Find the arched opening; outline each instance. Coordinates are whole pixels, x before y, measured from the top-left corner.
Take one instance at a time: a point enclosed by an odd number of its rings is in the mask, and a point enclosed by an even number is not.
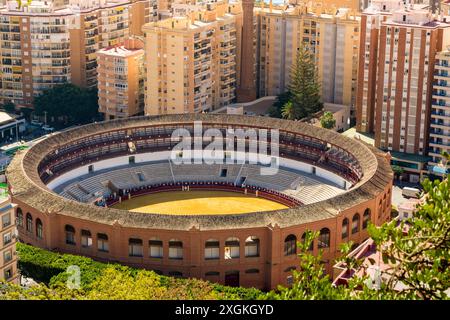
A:
[[[31,214],[29,213],[27,213],[26,218],[26,231],[31,232],[33,231],[33,219]]]
[[[142,257],[143,255],[143,242],[141,239],[135,238],[130,238],[129,241],[129,256],[134,257]]]
[[[163,241],[156,237],[154,237],[149,240],[149,256],[152,258],[162,258],[163,256]]]
[[[97,236],[97,246],[99,251],[104,252],[109,252],[109,244],[108,237],[106,234],[102,233],[98,233]]]
[[[225,242],[224,258],[227,259],[232,259],[239,258],[240,254],[240,247],[239,249],[240,242],[238,238],[234,237],[229,237]]]
[[[309,251],[313,251],[314,245],[314,240],[312,241],[311,242],[308,249]],[[306,232],[304,233],[303,234],[301,238],[302,243],[305,243],[306,239]]]
[[[81,233],[81,246],[85,248],[89,248],[92,247],[92,239],[91,232],[88,230],[83,230],[82,228]]]
[[[357,213],[353,216],[352,223],[352,234],[354,234],[358,232],[359,231],[359,227],[360,217],[358,213]]]
[[[219,259],[220,257],[220,245],[219,240],[214,239],[210,239],[205,242],[205,247],[204,252],[205,260],[210,260]]]
[[[38,219],[40,218],[36,219],[36,236],[38,239],[42,239],[43,237],[43,225],[40,219]]]
[[[344,239],[348,237],[349,235],[349,222],[348,218],[344,218],[342,224],[342,239]]]
[[[21,208],[17,208],[16,213],[16,225],[19,227],[23,227],[23,213]]]
[[[75,245],[75,229],[74,227],[70,225],[66,225],[65,227],[66,243],[67,244],[71,245]]]
[[[291,234],[285,238],[284,245],[284,255],[287,256],[296,254],[297,250],[297,239],[295,235]]]
[[[225,274],[225,286],[239,287],[239,271],[227,271]]]
[[[180,260],[183,259],[183,242],[177,239],[172,239],[170,240],[169,241],[169,259],[176,259]]]
[[[362,229],[366,229],[371,219],[371,211],[368,207],[364,212],[363,217]]]
[[[320,231],[319,237],[318,240],[318,248],[329,248],[330,246],[330,230],[327,228],[322,228]]]
[[[259,257],[260,247],[259,249],[260,243],[260,241],[258,237],[254,236],[250,236],[246,239],[245,244],[245,256],[248,257]]]

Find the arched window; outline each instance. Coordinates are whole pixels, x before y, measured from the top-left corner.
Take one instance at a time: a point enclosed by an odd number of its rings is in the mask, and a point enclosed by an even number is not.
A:
[[[327,228],[322,228],[320,231],[319,237],[318,240],[318,247],[321,248],[329,248],[330,246],[330,230]]]
[[[342,239],[344,239],[348,237],[349,233],[349,222],[348,218],[344,218],[342,224]]]
[[[18,227],[23,227],[23,213],[21,209],[22,208],[17,208],[16,215],[16,223]]]
[[[206,261],[207,260],[219,259],[220,257],[220,252],[219,254],[220,246],[219,240],[214,239],[210,239],[205,242],[205,248],[204,253]]]
[[[87,248],[91,247],[92,245],[92,239],[91,232],[88,230],[83,230],[82,228],[81,233],[81,243],[82,247]]]
[[[295,235],[291,234],[285,238],[284,245],[284,255],[287,256],[296,254],[297,248],[297,239]]]
[[[248,257],[259,257],[259,253],[260,247],[259,249],[260,243],[260,241],[258,237],[254,236],[250,236],[246,239],[245,246],[245,256]]]
[[[130,238],[129,241],[129,256],[136,257],[142,257],[143,255],[143,243],[141,239],[135,238]]]
[[[238,238],[234,237],[229,237],[231,238],[226,239],[225,244],[224,258],[226,259],[230,259],[239,258],[240,254],[239,245],[240,245],[240,241]]]
[[[109,244],[108,237],[106,234],[102,233],[98,233],[97,236],[97,243],[98,251],[105,252],[109,252]]]
[[[358,213],[357,213],[353,216],[352,223],[352,234],[354,234],[358,232],[359,230],[359,225],[360,217]]]
[[[364,213],[363,216],[363,220],[362,229],[366,229],[370,220],[371,220],[371,210],[368,208],[367,208]]]
[[[26,231],[31,232],[33,232],[33,219],[30,213],[27,213],[26,218]]]
[[[155,258],[162,258],[163,256],[163,241],[158,238],[154,237],[149,240],[149,253],[150,257]]]
[[[75,229],[74,227],[70,225],[66,225],[65,228],[66,240],[66,244],[73,245],[75,245]]]
[[[38,239],[42,239],[43,237],[43,226],[41,220],[38,218],[36,221],[36,235]]]
[[[177,239],[172,239],[170,240],[169,241],[169,259],[179,259],[179,260],[183,259],[183,242]]]
[[[312,240],[308,249],[309,251],[313,251],[314,243],[314,239],[313,242]],[[301,239],[302,243],[305,243],[306,239],[306,232],[304,233],[303,234]]]
[[[244,272],[247,274],[259,274],[259,269],[248,269]]]

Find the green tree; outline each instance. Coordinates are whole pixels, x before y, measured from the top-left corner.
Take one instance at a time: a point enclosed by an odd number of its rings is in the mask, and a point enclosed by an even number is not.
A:
[[[321,110],[323,107],[321,100],[321,93],[317,70],[315,63],[314,55],[310,52],[306,46],[302,45],[297,53],[295,62],[291,68],[291,74],[290,83],[288,87],[292,96],[291,100],[296,110],[296,114],[297,118],[303,118],[313,114]]]
[[[397,165],[392,165],[391,167],[393,171],[396,178],[397,179],[404,173],[404,169],[401,167]]]
[[[333,129],[336,125],[336,121],[333,116],[333,113],[326,111],[322,116],[320,119],[321,126],[324,128],[329,129]]]
[[[56,123],[68,125],[90,122],[98,116],[98,108],[97,93],[96,89],[87,89],[78,87],[72,84],[66,83],[67,84],[58,85],[46,91],[38,97],[36,97],[34,103],[36,114],[42,116],[46,113],[48,120],[55,119]]]
[[[282,110],[285,104],[290,101],[291,97],[291,95],[289,91],[288,91],[278,95],[275,101],[268,111],[270,117],[281,118],[282,118]]]
[[[291,120],[295,120],[297,118],[296,114],[296,110],[294,107],[292,102],[291,101],[287,101],[289,102],[286,102],[282,109],[282,117],[285,119]]]
[[[13,113],[15,112],[15,104],[11,102],[8,102],[3,105],[3,109],[6,111],[4,112]]]

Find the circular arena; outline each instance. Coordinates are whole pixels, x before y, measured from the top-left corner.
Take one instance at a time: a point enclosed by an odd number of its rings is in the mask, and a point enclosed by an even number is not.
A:
[[[335,132],[298,122],[261,117],[201,114],[188,114],[152,117],[141,117],[90,124],[55,134],[16,155],[7,170],[7,179],[12,201],[17,204],[16,221],[21,241],[47,249],[88,256],[101,261],[111,261],[154,270],[163,275],[199,278],[228,285],[273,289],[279,284],[290,285],[292,271],[298,266],[296,241],[301,241],[306,230],[313,230],[320,233],[311,248],[312,254],[322,250],[324,269],[330,273],[341,243],[351,241],[357,244],[368,238],[367,227],[369,222],[379,225],[390,218],[392,178],[388,155],[358,140],[350,139]]]

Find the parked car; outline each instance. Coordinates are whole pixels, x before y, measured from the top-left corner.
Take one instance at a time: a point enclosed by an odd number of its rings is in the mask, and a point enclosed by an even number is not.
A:
[[[54,128],[47,125],[45,125],[41,128],[45,131],[48,132],[53,132],[54,130]]]
[[[42,124],[44,123],[37,121],[39,120],[32,120],[31,123],[31,125],[40,126],[44,125]]]
[[[420,194],[420,190],[416,188],[404,187],[402,190],[402,195],[407,198],[419,198]]]

